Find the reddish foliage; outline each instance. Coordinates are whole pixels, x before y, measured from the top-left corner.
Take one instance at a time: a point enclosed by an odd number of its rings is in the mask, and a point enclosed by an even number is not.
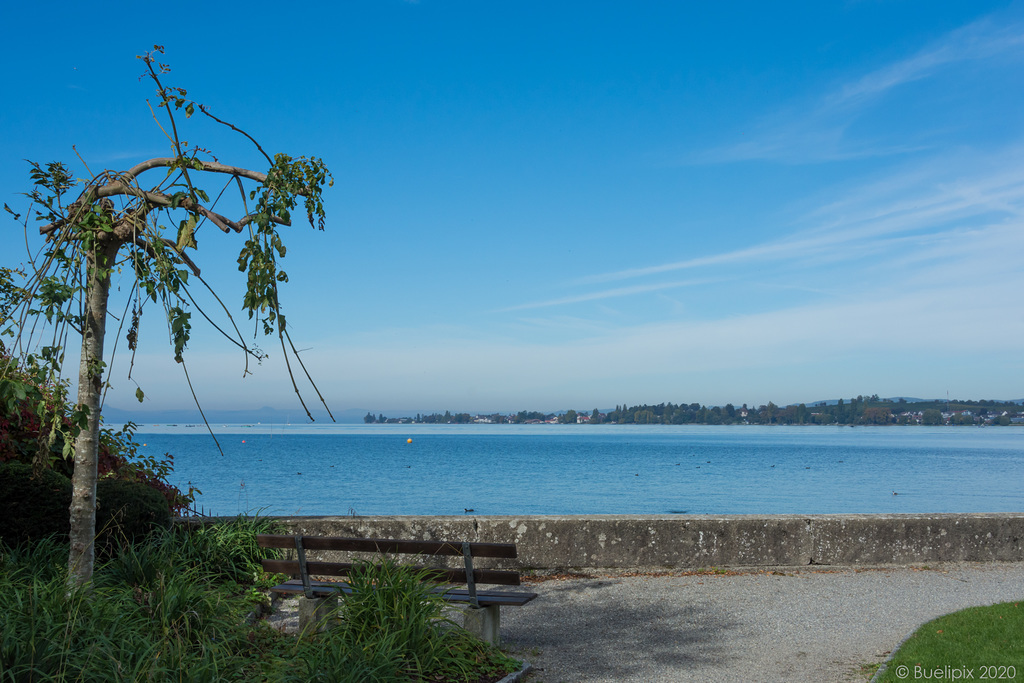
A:
[[[58,430],[52,445],[48,444],[51,425],[43,423],[29,398],[18,401],[0,402],[0,462],[17,461],[31,464],[35,461],[42,447],[50,451],[43,459],[42,465],[70,476],[74,466],[73,459],[63,457],[64,434],[72,434],[74,429],[65,405],[60,418],[62,429]],[[173,457],[168,453],[163,460],[137,458],[137,447],[132,438],[131,426],[122,431],[101,430],[98,458],[98,477],[113,477],[138,481],[157,490],[166,498],[173,514],[179,515],[189,508],[193,497],[193,490],[187,494],[167,482],[166,478],[172,468]],[[47,407],[52,416],[55,405],[50,403]]]

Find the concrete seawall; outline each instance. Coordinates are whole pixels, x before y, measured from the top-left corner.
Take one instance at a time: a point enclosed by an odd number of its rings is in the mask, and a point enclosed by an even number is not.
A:
[[[523,569],[587,568],[591,569],[737,567],[821,565],[855,566],[860,565],[919,564],[962,561],[1024,561],[1024,513],[969,514],[704,516],[681,515],[671,516],[615,515],[599,516],[472,516],[286,517],[278,518],[295,533],[314,535],[516,543],[520,557],[511,564]]]

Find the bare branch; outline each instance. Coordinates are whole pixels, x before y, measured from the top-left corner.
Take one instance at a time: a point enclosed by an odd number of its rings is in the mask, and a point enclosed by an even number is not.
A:
[[[108,376],[112,373],[113,365],[116,358],[117,349],[125,321],[128,317],[128,311],[132,303],[131,298],[137,287],[137,282],[133,282],[132,289],[129,293],[125,306],[125,311],[120,320],[117,332],[114,338],[113,348],[110,353],[110,361],[108,364]],[[104,383],[104,388],[100,400],[100,405],[104,406],[108,388],[110,387],[109,383]]]
[[[152,79],[156,84],[168,119],[171,125],[173,135],[172,142],[178,159],[184,159],[185,155],[182,148],[182,144],[179,137],[176,123],[171,106],[171,99],[153,67],[152,61],[145,61]],[[187,166],[181,165],[181,172],[186,182],[191,196],[195,198],[196,192],[192,180],[188,172]],[[183,95],[185,91],[181,91]]]
[[[227,126],[233,130],[240,133],[249,139],[263,155],[272,166],[274,161],[269,156],[254,138],[245,131],[221,119],[210,113],[205,105],[199,103],[198,107],[201,112],[217,122]]]
[[[311,422],[315,420],[307,407],[295,380],[294,374],[292,370],[285,344],[285,340],[280,318],[279,316],[277,329],[288,374],[294,390],[300,403],[305,411],[307,416]]]
[[[197,275],[198,280],[202,283],[221,306],[238,335],[238,341],[231,336],[212,320],[202,307],[195,300],[188,288],[184,289],[185,294],[202,316],[206,319],[208,323],[224,336],[227,340],[234,344],[244,351],[245,359],[245,368],[243,373],[243,377],[249,373],[248,368],[248,355],[261,361],[263,357],[247,346],[228,309],[217,294],[203,278]],[[179,295],[178,298],[184,302]]]
[[[240,167],[232,166],[212,161],[203,161],[196,159],[190,162],[202,166],[193,170],[234,175],[261,183],[266,182],[266,174]],[[165,168],[179,165],[185,158],[173,157],[160,157],[150,159],[140,163],[120,175],[125,182],[131,182],[144,172],[157,168]]]
[[[209,424],[196,394],[188,373],[186,365],[182,359],[181,363],[184,374],[194,401],[197,408],[209,433],[213,439],[216,445],[218,450],[222,456],[224,455],[223,451],[213,431]]]
[[[296,348],[287,331],[285,331],[284,336],[287,340],[298,362],[310,384],[313,388],[332,421],[336,421],[330,409],[320,391],[302,360],[299,352]]]

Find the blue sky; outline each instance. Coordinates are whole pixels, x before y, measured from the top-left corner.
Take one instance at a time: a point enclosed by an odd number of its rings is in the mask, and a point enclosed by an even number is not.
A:
[[[323,157],[337,180],[326,196],[328,228],[321,234],[300,223],[287,230],[285,305],[294,338],[332,408],[398,412],[591,409],[644,402],[785,403],[869,394],[1021,399],[1024,327],[1024,87],[1024,5],[1004,2],[870,1],[786,3],[500,3],[379,0],[374,2],[309,3],[286,13],[278,3],[178,3],[168,7],[67,3],[6,4],[0,14],[9,30],[0,52],[9,104],[0,111],[0,196],[14,208],[24,208],[28,160],[63,160],[84,174],[72,145],[93,170],[124,167],[169,150],[145,103],[153,95],[136,55],[162,43],[173,83],[255,136],[268,151]],[[207,332],[198,330],[185,358],[205,406],[220,408],[296,407],[274,340],[261,343],[272,357],[243,381],[241,356]],[[147,312],[134,375],[148,396],[144,410],[189,407],[192,398],[166,344],[166,327],[155,308]],[[211,228],[199,235],[198,263],[228,301],[240,301],[243,283],[234,266],[239,242]],[[193,118],[182,135],[227,162],[262,169],[260,155],[229,130]],[[134,389],[123,355],[115,361],[109,405],[132,409]],[[19,226],[9,219],[2,264],[25,260]]]

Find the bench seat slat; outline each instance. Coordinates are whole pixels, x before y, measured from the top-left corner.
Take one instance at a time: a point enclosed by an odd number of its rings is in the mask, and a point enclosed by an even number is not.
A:
[[[450,555],[461,556],[463,552],[461,543],[431,541],[420,541],[385,539],[368,539],[336,537],[302,536],[302,545],[307,550],[316,550],[427,555]],[[517,557],[516,545],[511,543],[470,543],[471,554],[475,557],[513,559]],[[257,534],[257,542],[261,547],[272,548],[291,549],[295,548],[294,536],[285,535]]]
[[[538,596],[536,593],[524,592],[492,591],[477,591],[477,597],[480,605],[523,606]],[[352,589],[347,583],[338,582],[310,581],[314,594],[319,597],[325,596],[339,592],[346,594],[352,594]],[[447,602],[471,602],[467,589],[447,589],[439,588],[434,591],[441,593]],[[303,586],[301,580],[291,580],[271,588],[271,592],[286,594],[303,594]]]
[[[475,569],[473,574],[475,583],[516,586],[521,585],[519,573],[514,571],[486,569]],[[347,576],[353,567],[352,563],[314,561],[307,560],[307,570],[311,576]],[[466,583],[466,570],[462,568],[427,568],[416,565],[416,569],[428,569],[432,575],[432,580],[455,583]],[[265,559],[260,562],[264,570],[270,573],[278,573],[290,575],[301,574],[298,560],[283,560]]]

